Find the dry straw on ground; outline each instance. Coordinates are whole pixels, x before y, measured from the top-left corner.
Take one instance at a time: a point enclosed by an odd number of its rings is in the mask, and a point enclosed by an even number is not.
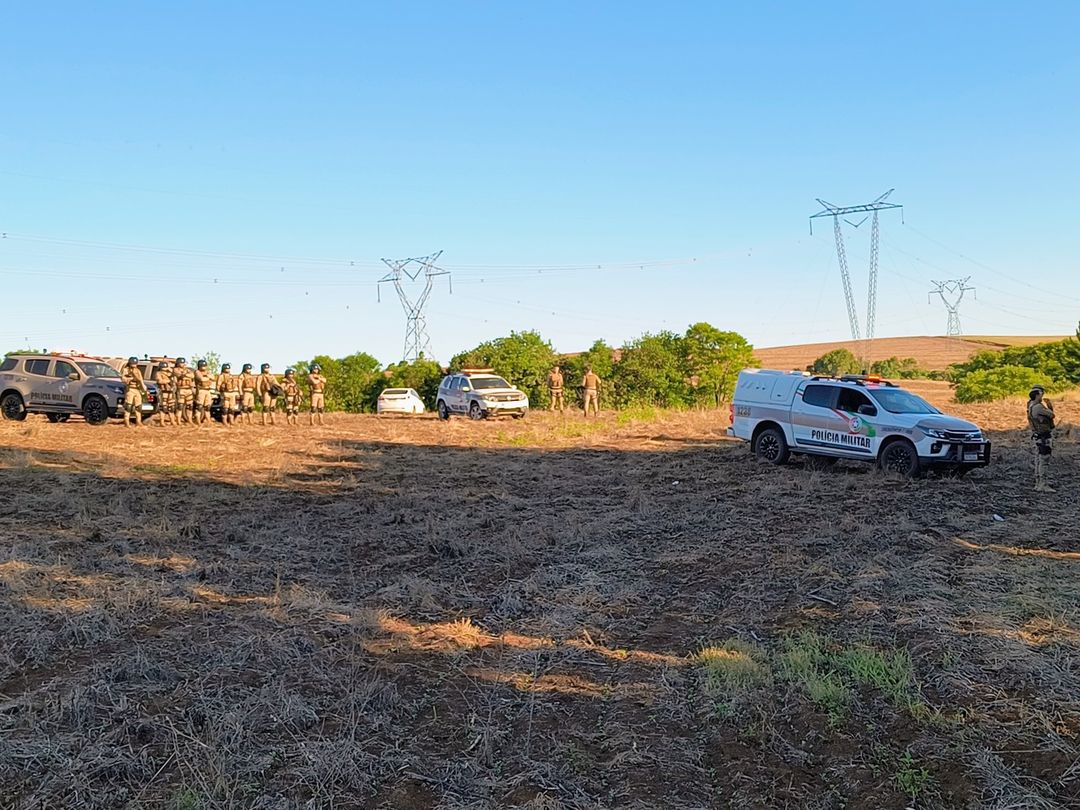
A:
[[[1066,426],[1054,460],[1059,496],[1034,496],[1021,402],[963,409],[994,431],[995,464],[964,479],[889,480],[862,466],[766,468],[753,462],[743,445],[725,439],[726,412],[648,415],[593,423],[539,414],[515,424],[335,416],[330,427],[184,431],[0,422],[0,622],[0,807],[155,808],[737,808],[1068,807],[1080,803],[1080,577],[1075,434]],[[1080,402],[1069,397],[1059,407],[1067,421]]]

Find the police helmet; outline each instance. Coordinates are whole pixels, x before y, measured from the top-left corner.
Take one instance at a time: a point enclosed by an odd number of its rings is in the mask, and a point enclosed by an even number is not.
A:
[[[286,369],[284,373],[286,377],[293,376],[295,373],[295,369],[294,369],[290,367]]]
[[[175,362],[176,366],[181,366],[186,364],[186,358],[182,357],[178,357]]]
[[[127,365],[132,366],[136,365],[138,362],[138,358],[135,356],[130,356],[127,361]]]
[[[158,370],[159,369],[165,369],[169,367],[169,365],[167,361],[160,361],[157,365]]]
[[[321,365],[317,364],[313,364],[311,367],[311,371],[314,372],[319,372],[323,369],[321,369]]]
[[[265,372],[269,371],[271,367],[269,363],[262,363],[260,369],[261,367],[261,372]]]
[[[227,363],[225,363],[221,365],[221,371],[223,372],[231,370],[231,364]]]
[[[1045,393],[1045,388],[1041,385],[1036,385],[1031,388],[1029,394],[1029,398],[1034,398],[1036,394],[1041,395]]]
[[[206,360],[199,360],[197,364],[197,367],[201,369],[205,368],[209,365],[208,364]]]
[[[243,372],[248,372],[252,370],[252,364],[248,363],[244,363],[242,369]]]

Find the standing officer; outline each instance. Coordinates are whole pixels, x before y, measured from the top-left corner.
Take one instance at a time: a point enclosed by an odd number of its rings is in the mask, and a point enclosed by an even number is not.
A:
[[[281,394],[281,388],[275,375],[270,373],[270,364],[262,363],[260,373],[257,379],[257,392],[261,397],[262,402],[261,423],[265,427],[268,413],[271,426],[275,423],[275,414],[278,398]]]
[[[161,425],[169,424],[174,426],[178,425],[176,410],[177,397],[176,376],[167,361],[160,361],[157,366],[155,381],[158,385],[160,394],[159,411],[161,416],[160,421]]]
[[[292,368],[286,368],[282,384],[285,401],[286,418],[287,424],[298,425],[298,413],[302,395],[300,387],[295,376],[295,370]]]
[[[594,373],[592,367],[588,365],[583,379],[584,397],[584,414],[586,418],[589,416],[590,406],[591,406],[596,416],[599,416],[599,402],[598,398],[601,382],[599,376]]]
[[[210,410],[213,398],[214,379],[209,370],[207,361],[203,359],[197,362],[197,367],[194,375],[195,389],[195,398],[194,403],[196,423],[201,425],[210,420]]]
[[[176,390],[176,400],[178,415],[177,424],[185,422],[191,424],[195,423],[194,404],[194,398],[195,376],[193,370],[186,365],[186,359],[178,356],[173,373]]]
[[[221,365],[220,372],[216,380],[216,387],[223,399],[223,420],[225,425],[230,426],[234,423],[239,407],[240,388],[238,378],[231,374],[231,364],[227,363]]]
[[[128,359],[127,363],[121,371],[120,376],[125,386],[124,409],[124,421],[125,427],[131,427],[133,417],[136,428],[142,425],[142,413],[143,395],[149,393],[138,367],[138,358],[133,356]]]
[[[563,390],[564,388],[564,378],[559,366],[555,366],[548,376],[548,383],[550,399],[549,409],[553,411],[557,409],[561,412],[565,411]]]
[[[1036,450],[1035,475],[1035,491],[1051,493],[1056,491],[1047,484],[1049,463],[1052,453],[1052,434],[1055,424],[1055,415],[1052,403],[1044,398],[1045,391],[1042,386],[1034,386],[1029,393],[1029,402],[1027,406],[1027,414]]]
[[[247,363],[242,366],[242,372],[238,380],[241,393],[241,402],[242,420],[249,425],[253,424],[253,413],[255,405],[256,391],[258,387],[258,380],[252,372],[252,364]]]
[[[322,370],[320,364],[314,364],[308,376],[308,382],[311,388],[311,401],[310,424],[314,426],[317,414],[319,426],[323,425],[323,415],[325,407],[325,400],[324,393],[327,380],[321,373]]]

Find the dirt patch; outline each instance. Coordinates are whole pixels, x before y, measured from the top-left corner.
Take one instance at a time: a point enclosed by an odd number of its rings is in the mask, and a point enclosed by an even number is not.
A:
[[[259,808],[708,808],[1059,807],[1078,802],[1080,598],[1076,446],[1067,426],[1055,454],[1056,497],[1031,494],[1031,464],[1021,402],[955,410],[994,430],[995,465],[959,480],[890,481],[859,465],[823,471],[757,466],[743,445],[723,438],[727,412],[663,414],[655,421],[622,424],[612,415],[585,430],[580,416],[535,414],[520,424],[333,416],[328,428],[125,429],[81,424],[0,423],[0,520],[0,807]]]

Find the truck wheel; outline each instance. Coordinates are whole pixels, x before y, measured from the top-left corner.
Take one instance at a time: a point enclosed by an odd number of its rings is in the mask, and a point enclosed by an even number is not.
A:
[[[24,421],[27,415],[24,403],[21,396],[15,392],[10,392],[0,399],[0,413],[5,420],[18,421]]]
[[[773,427],[765,429],[758,435],[754,445],[754,453],[758,460],[767,462],[774,465],[782,465],[788,460],[790,451],[783,433],[780,429]]]
[[[906,478],[913,478],[917,476],[919,471],[919,461],[916,449],[908,440],[896,440],[885,447],[881,452],[879,459],[879,466],[882,471],[888,473],[893,473]]]
[[[469,405],[469,417],[474,420],[480,420],[484,418],[484,414],[478,402],[474,401]]]
[[[98,395],[89,395],[83,403],[83,414],[86,422],[92,425],[101,425],[107,422],[109,415],[109,411],[107,403],[105,399]]]
[[[446,404],[443,400],[439,400],[437,404],[437,410],[439,419],[446,421],[450,419],[450,413]]]

